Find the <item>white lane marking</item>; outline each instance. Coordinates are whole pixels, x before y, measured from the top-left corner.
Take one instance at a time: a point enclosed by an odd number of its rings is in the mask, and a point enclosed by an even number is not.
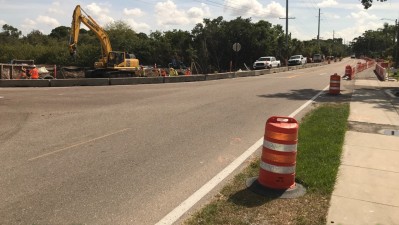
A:
[[[385,93],[389,95],[390,97],[395,98],[396,96],[390,91],[392,90],[385,90]]]
[[[76,144],[60,149],[56,150],[52,152],[47,153],[33,158],[28,159],[28,161],[32,161],[41,158],[58,153],[59,152],[67,150],[75,147],[89,143],[94,141],[108,137],[116,134],[121,133],[130,129],[131,128],[126,128],[115,132],[98,137],[93,139]]]
[[[325,91],[329,88],[329,85],[327,86],[321,91],[308,101],[305,103],[300,107],[288,116],[291,117],[295,117],[296,115],[310,104]]]
[[[264,137],[262,137],[241,155],[225,168],[210,180],[178,206],[174,209],[158,222],[157,221],[156,225],[171,225],[174,223],[195,204],[199,201],[229,175],[236,169],[249,157],[258,149],[263,145]],[[315,96],[289,115],[289,117],[293,117],[310,104],[319,96],[326,90],[327,90],[329,86],[327,86]]]
[[[0,99],[5,98],[2,96],[0,96]]]
[[[318,74],[320,75],[323,76],[321,75],[326,75],[328,73],[320,73],[322,74]]]

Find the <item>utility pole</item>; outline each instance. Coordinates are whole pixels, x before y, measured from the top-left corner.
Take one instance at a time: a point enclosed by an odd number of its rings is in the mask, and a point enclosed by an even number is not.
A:
[[[320,48],[319,40],[320,38],[320,9],[319,7],[318,18],[318,29],[317,42]]]
[[[286,0],[286,17],[284,18],[278,18],[281,19],[285,19],[286,21],[286,57],[285,61],[288,67],[288,56],[289,52],[288,37],[288,20],[291,19],[295,19],[295,17],[293,17],[289,18],[288,15],[288,0]]]
[[[398,21],[396,18],[395,22],[396,38],[396,42],[395,57],[395,68],[399,67],[398,66],[398,57],[399,45],[398,47],[399,41],[399,32],[398,27],[399,29],[398,24],[399,26]]]
[[[288,51],[289,53],[288,49],[289,51],[288,38],[288,0],[286,0],[286,55],[288,60]]]

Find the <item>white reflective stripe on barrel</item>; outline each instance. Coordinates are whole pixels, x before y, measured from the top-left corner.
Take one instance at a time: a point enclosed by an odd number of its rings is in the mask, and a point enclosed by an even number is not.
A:
[[[274,143],[267,140],[264,140],[263,146],[266,148],[277,151],[282,152],[295,152],[297,149],[297,144],[290,145],[284,144]]]
[[[281,174],[290,174],[295,173],[295,166],[287,166],[289,167],[281,166],[277,166],[266,163],[262,161],[261,160],[260,166],[262,169],[271,172]]]
[[[331,87],[330,85],[330,90],[339,90],[341,88],[339,87]]]
[[[340,81],[336,81],[332,80],[332,81],[329,82],[331,83],[340,83]]]

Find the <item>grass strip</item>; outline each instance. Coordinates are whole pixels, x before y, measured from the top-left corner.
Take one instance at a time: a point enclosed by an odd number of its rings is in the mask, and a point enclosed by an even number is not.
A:
[[[304,196],[294,199],[277,199],[270,197],[258,195],[247,189],[245,183],[248,178],[258,176],[259,170],[259,159],[254,160],[244,171],[239,174],[220,191],[210,202],[183,223],[187,225],[199,225],[204,224],[221,225],[280,224],[325,224],[328,211],[330,197],[333,190],[338,170],[347,124],[347,119],[349,115],[349,104],[325,104],[321,105],[306,115],[300,123],[299,131],[296,180],[307,188],[307,192]]]

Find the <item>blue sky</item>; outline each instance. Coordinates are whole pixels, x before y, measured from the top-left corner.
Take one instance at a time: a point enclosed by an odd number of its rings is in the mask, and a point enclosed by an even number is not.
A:
[[[274,24],[281,24],[285,31],[285,20],[280,18],[285,18],[286,0],[193,0],[189,1],[177,0],[148,0],[78,1],[36,0],[38,1],[24,0],[13,1],[7,0],[0,0],[0,25],[8,24],[19,29],[25,35],[33,30],[39,30],[45,34],[49,34],[57,26],[70,26],[73,10],[78,4],[99,23],[103,26],[113,21],[122,20],[127,23],[137,32],[149,33],[156,30],[163,31],[177,29],[187,30],[191,31],[195,24],[202,22],[203,18],[208,18],[212,19],[222,15],[226,21],[239,17],[250,18],[255,22],[262,19]],[[320,38],[325,39],[336,37],[342,38],[347,42],[360,35],[366,30],[382,28],[383,23],[395,24],[394,20],[399,18],[399,2],[394,0],[382,3],[374,1],[373,7],[365,11],[359,0],[289,0],[289,17],[296,17],[289,20],[289,31],[294,39],[307,40],[316,38],[318,26],[318,9],[321,8]]]

